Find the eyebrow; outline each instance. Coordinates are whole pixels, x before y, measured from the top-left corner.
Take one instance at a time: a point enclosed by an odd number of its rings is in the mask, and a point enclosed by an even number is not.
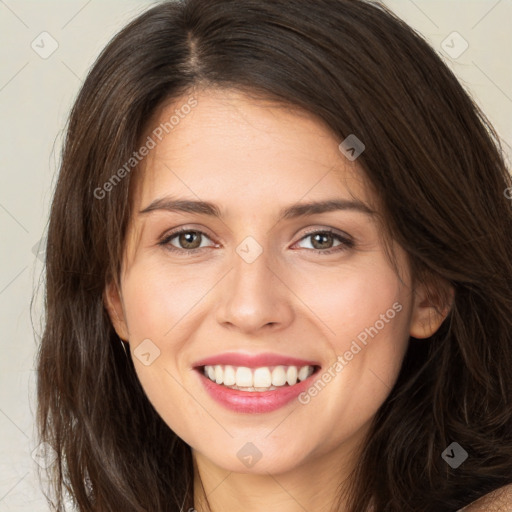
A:
[[[335,198],[321,201],[301,203],[297,204],[281,209],[278,216],[278,220],[285,220],[340,210],[350,210],[357,211],[372,216],[376,215],[375,211],[371,209],[365,204],[357,200],[348,200]],[[222,214],[219,208],[216,204],[205,201],[200,201],[167,197],[163,197],[153,201],[146,207],[139,212],[139,214],[146,214],[155,211],[183,212],[201,214],[210,216],[222,219]]]

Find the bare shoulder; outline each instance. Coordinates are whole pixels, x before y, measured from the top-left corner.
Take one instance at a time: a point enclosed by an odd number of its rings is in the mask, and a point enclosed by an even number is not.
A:
[[[458,511],[461,512],[512,512],[512,484],[500,488],[490,493],[483,496],[479,499],[471,504]]]

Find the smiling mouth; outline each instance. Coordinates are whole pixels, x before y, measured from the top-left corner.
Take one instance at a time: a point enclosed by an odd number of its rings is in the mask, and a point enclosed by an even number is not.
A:
[[[242,366],[224,365],[205,365],[194,368],[211,381],[226,388],[242,391],[253,392],[260,392],[271,391],[286,387],[292,387],[305,380],[319,371],[320,366],[316,365],[307,365],[303,366],[285,365],[270,366],[251,368]]]

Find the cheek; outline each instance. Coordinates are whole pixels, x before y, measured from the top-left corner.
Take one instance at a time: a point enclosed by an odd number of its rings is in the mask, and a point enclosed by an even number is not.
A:
[[[202,286],[198,285],[192,274],[183,275],[178,272],[170,272],[157,265],[139,263],[132,266],[123,283],[123,299],[130,337],[130,347],[136,373],[148,399],[156,410],[173,430],[182,433],[190,432],[194,419],[188,415],[176,414],[175,411],[194,410],[197,404],[192,396],[184,391],[184,375],[178,371],[180,355],[189,338],[189,333],[183,332],[193,316],[193,306],[205,292]]]
[[[316,317],[316,324],[321,327],[326,337],[338,351],[345,350],[349,342],[377,322],[381,330],[389,331],[392,323],[394,329],[403,330],[404,324],[396,321],[398,316],[406,316],[397,313],[392,307],[395,302],[400,302],[402,311],[407,307],[403,304],[405,292],[398,278],[388,266],[383,263],[356,267],[348,266],[326,272],[315,273],[301,272],[300,277],[293,282],[293,290],[309,309],[311,318]],[[394,320],[386,323],[386,328],[382,329],[381,315],[385,315],[385,320]],[[386,312],[391,309],[387,317]]]
[[[185,317],[193,311],[194,307],[209,288],[206,277],[199,280],[197,273],[175,271],[177,269],[167,269],[159,265],[144,265],[140,264],[133,267],[123,286],[123,294],[126,316],[132,341],[136,343],[146,338],[161,340]]]
[[[316,413],[330,419],[326,423],[338,422],[343,417],[348,431],[350,426],[355,428],[373,415],[389,393],[398,375],[408,342],[408,329],[410,310],[410,293],[401,283],[398,276],[383,262],[369,265],[364,268],[345,268],[335,273],[307,277],[294,289],[311,311],[309,318],[316,318],[315,323],[321,331],[320,341],[329,357],[331,364],[320,377],[330,391],[326,393],[312,389],[310,396],[304,396],[304,402],[310,402]],[[323,390],[323,384],[319,383],[316,387]],[[316,400],[317,393],[323,397]]]

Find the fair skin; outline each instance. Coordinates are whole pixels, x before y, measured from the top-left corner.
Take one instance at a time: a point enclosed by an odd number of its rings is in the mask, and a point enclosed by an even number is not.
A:
[[[352,469],[372,420],[396,381],[410,336],[426,339],[436,331],[448,313],[427,301],[424,286],[413,284],[406,255],[398,246],[394,247],[400,272],[397,276],[386,256],[378,217],[357,209],[343,209],[280,220],[280,209],[305,202],[332,199],[357,200],[372,209],[374,198],[364,183],[356,161],[350,163],[338,149],[340,141],[315,118],[264,102],[257,102],[233,91],[205,90],[195,95],[199,104],[145,157],[134,199],[134,212],[127,238],[119,289],[111,282],[104,291],[107,308],[119,337],[128,341],[137,374],[150,401],[170,428],[191,446],[195,469],[195,509],[206,510],[198,482],[201,477],[212,512],[227,510],[297,512],[305,510],[329,511],[339,486]],[[402,307],[318,394],[305,405],[296,400],[269,413],[242,413],[229,410],[207,395],[193,364],[200,359],[227,351],[253,354],[271,352],[320,362],[320,374],[351,348],[352,341],[398,303]],[[169,196],[216,203],[223,217],[158,209],[140,214],[153,200]],[[250,235],[264,251],[249,264],[235,249]],[[149,365],[142,364],[134,351],[146,338],[160,350],[160,355]],[[171,105],[163,106],[151,120],[148,134],[189,99],[185,96]],[[262,458],[249,468],[236,455],[249,442],[257,446]],[[160,245],[173,229],[183,226],[196,235],[199,252],[187,254],[194,238],[175,237]],[[325,233],[326,228],[355,241],[353,247],[332,236],[316,241],[311,232]]]
[[[507,485],[482,497],[467,507],[460,510],[460,512],[512,512],[512,485]]]

